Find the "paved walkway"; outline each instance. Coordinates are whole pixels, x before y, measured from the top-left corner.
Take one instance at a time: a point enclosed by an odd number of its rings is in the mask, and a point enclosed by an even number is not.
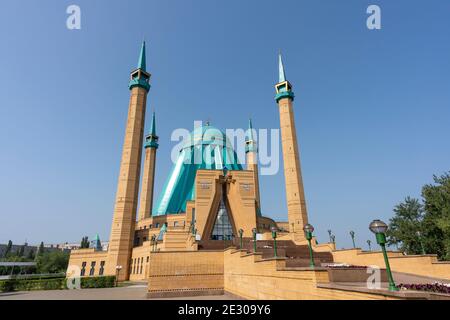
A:
[[[147,299],[146,295],[147,291],[147,286],[143,284],[138,284],[124,287],[99,289],[66,290],[31,291],[19,292],[0,293],[0,300],[143,300]],[[226,294],[222,296],[206,296],[173,298],[173,300],[235,300],[236,297]],[[160,299],[163,300],[171,300],[169,299]]]

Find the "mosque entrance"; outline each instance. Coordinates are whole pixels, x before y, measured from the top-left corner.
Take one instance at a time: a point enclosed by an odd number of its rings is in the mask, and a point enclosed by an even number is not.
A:
[[[219,205],[218,212],[211,236],[211,240],[220,240],[225,241],[229,240],[229,241],[233,240],[233,229],[228,211],[224,201],[223,196]]]

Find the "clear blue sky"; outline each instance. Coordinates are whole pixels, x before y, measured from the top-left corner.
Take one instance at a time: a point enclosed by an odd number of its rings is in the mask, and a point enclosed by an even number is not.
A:
[[[429,1],[333,1],[212,1],[208,0],[132,1],[70,0],[72,1],[2,1],[0,15],[0,243],[11,239],[16,243],[79,241],[85,234],[91,238],[98,232],[102,240],[109,237],[129,96],[127,86],[130,71],[136,66],[141,39],[148,41],[148,69],[153,75],[148,107],[156,109],[160,146],[157,163],[156,192],[158,197],[170,169],[171,131],[177,128],[192,128],[194,120],[211,119],[213,125],[222,128],[245,127],[250,115],[256,128],[278,128],[279,120],[273,86],[277,80],[277,53],[280,48],[284,52],[287,75],[296,93],[295,110],[309,215],[321,242],[328,240],[327,229],[332,228],[340,248],[351,244],[348,231],[354,229],[360,247],[371,238],[367,226],[373,218],[389,219],[394,205],[408,195],[419,196],[421,186],[432,181],[432,175],[450,170],[450,40],[450,1]],[[261,178],[263,212],[276,219],[286,219],[283,171],[276,175]],[[366,9],[369,4],[379,4],[382,10],[382,30],[370,32],[366,27]],[[77,3],[82,9],[82,30],[66,30],[66,7]]]

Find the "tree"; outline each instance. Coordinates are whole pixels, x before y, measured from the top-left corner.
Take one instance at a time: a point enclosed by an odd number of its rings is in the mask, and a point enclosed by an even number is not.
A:
[[[418,235],[417,232],[423,233],[423,228],[422,223],[424,216],[424,210],[423,206],[418,199],[407,197],[404,201],[394,207],[394,217],[389,220],[389,228],[387,233],[389,245],[401,245],[401,250],[409,254],[422,254],[421,240]]]
[[[34,250],[32,249],[30,249],[27,254],[27,260],[34,260],[35,258]]]
[[[25,250],[25,245],[22,245],[19,250],[17,254],[18,257],[23,257]]]
[[[46,252],[41,255],[37,256],[37,269],[38,273],[61,273],[66,271],[68,266],[69,258],[69,253],[59,250],[54,250],[56,251]]]
[[[87,236],[86,236],[82,238],[80,246],[81,249],[85,249],[90,247],[90,244]]]
[[[426,213],[424,219],[424,245],[427,251],[434,252],[442,259],[450,260],[450,171],[440,176],[433,175],[434,184],[425,185],[422,189],[422,196],[424,199],[424,207]]]
[[[418,200],[408,197],[401,203],[394,208],[395,215],[390,221],[390,228],[387,233],[388,237],[388,244],[401,244],[403,250],[409,254],[419,254],[423,251],[429,254],[436,254],[440,260],[450,260],[450,171],[440,176],[433,176],[434,183],[423,186],[422,191],[423,205]]]
[[[7,246],[7,247],[4,254],[4,258],[8,258],[7,257],[11,252],[13,244],[11,240],[9,240]]]
[[[44,244],[45,243],[41,242],[38,249],[37,255],[39,256],[45,253],[45,249]]]

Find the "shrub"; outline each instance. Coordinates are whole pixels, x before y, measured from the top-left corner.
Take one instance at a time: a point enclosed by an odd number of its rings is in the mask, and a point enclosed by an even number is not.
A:
[[[14,290],[15,282],[15,280],[3,280],[5,281],[0,281],[0,292],[9,292]]]
[[[41,290],[54,290],[65,289],[65,277],[58,277],[60,278],[38,279],[11,279],[0,281],[0,292],[22,291]]]
[[[114,287],[115,285],[115,276],[100,276],[96,277],[89,277],[81,278],[81,288],[107,288]]]
[[[59,276],[57,277],[45,277],[41,278],[19,279],[17,278],[0,281],[0,292],[22,291],[43,290],[57,290],[66,289],[66,278]],[[109,288],[115,286],[115,276],[100,276],[98,277],[91,277],[81,278],[81,289],[92,288]]]

